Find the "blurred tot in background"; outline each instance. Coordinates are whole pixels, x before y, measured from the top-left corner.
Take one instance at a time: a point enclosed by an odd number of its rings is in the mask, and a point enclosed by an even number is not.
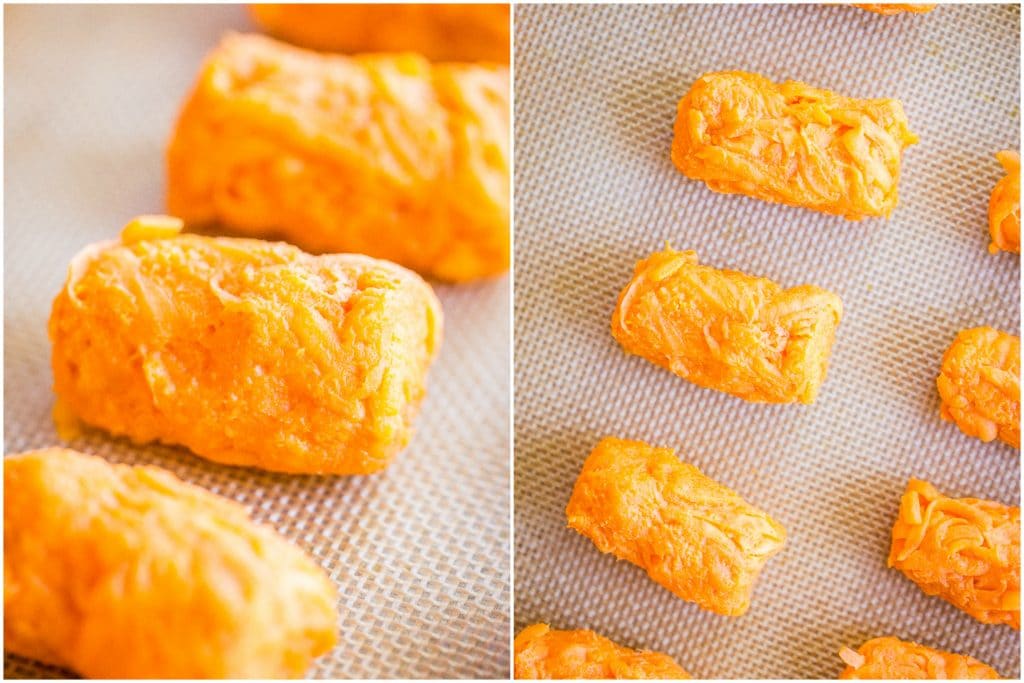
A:
[[[509,63],[509,4],[254,4],[249,7],[253,19],[273,36],[306,48],[347,53],[364,52],[414,51],[434,61],[487,61],[505,64]]]

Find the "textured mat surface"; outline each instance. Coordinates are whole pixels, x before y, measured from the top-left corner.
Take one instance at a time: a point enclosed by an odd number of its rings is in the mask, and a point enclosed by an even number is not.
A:
[[[993,153],[1019,146],[1019,6],[943,6],[924,16],[883,17],[845,6],[687,6],[519,6],[515,12],[516,66],[515,629],[540,620],[559,628],[589,628],[628,646],[665,651],[696,676],[719,678],[835,677],[841,668],[838,649],[889,634],[976,656],[1008,677],[1019,677],[1019,635],[1010,628],[980,624],[885,567],[891,525],[907,478],[924,477],[951,495],[984,497],[1019,505],[1020,454],[1004,444],[982,444],[939,420],[935,380],[942,354],[959,329],[986,324],[1009,330],[1019,329],[1019,258],[987,254],[987,199],[1001,172]],[[676,102],[702,73],[724,69],[754,70],[776,80],[793,78],[856,97],[899,97],[921,142],[906,152],[898,207],[890,220],[848,221],[712,191],[674,171],[669,156]],[[612,309],[636,262],[668,241],[677,249],[695,249],[706,263],[769,277],[788,286],[811,282],[840,294],[845,306],[828,378],[815,406],[758,406],[687,383],[639,358],[625,356],[608,332]],[[641,569],[599,553],[590,541],[566,528],[564,509],[582,461],[604,434],[678,448],[683,457],[782,521],[790,534],[786,549],[767,564],[747,615],[733,619],[703,612],[650,581]]]
[[[433,370],[413,444],[382,475],[352,478],[289,477],[210,464],[177,448],[138,448],[93,432],[70,445],[118,462],[147,463],[168,468],[182,478],[244,503],[255,514],[314,555],[340,587],[340,645],[309,672],[312,677],[505,677],[508,673],[509,532],[508,398],[509,357],[508,278],[484,284],[437,288],[446,314],[446,340]],[[115,237],[128,217],[162,210],[163,150],[176,113],[205,53],[225,30],[251,28],[243,7],[96,7],[6,7],[5,19],[6,131],[5,296],[5,448],[8,453],[57,443],[50,416],[52,398],[46,325],[51,300],[62,285],[70,257],[89,242]],[[6,677],[66,676],[16,657],[5,658]]]

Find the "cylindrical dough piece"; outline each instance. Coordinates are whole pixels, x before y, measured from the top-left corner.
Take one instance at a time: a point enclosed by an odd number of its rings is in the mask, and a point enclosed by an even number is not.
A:
[[[837,295],[809,284],[786,289],[767,279],[699,264],[695,251],[678,252],[669,248],[637,263],[632,279],[620,295],[611,321],[611,333],[626,351],[642,357],[699,386],[722,391],[753,402],[787,403],[791,402],[812,403],[825,379],[833,337],[842,315],[842,303]]]
[[[416,275],[394,264],[359,255],[310,256],[287,244],[181,234],[159,227],[173,219],[145,216],[126,227],[121,242],[94,245],[77,254],[71,265],[67,282],[54,301],[49,326],[55,387],[62,410],[86,423],[142,443],[156,441],[184,446],[201,456],[219,462],[287,472],[361,474],[382,470],[408,441],[425,387],[426,373],[441,341],[441,308],[431,288]]]
[[[988,442],[997,438],[1016,448],[1020,448],[1020,338],[989,327],[980,327],[961,331],[944,355],[936,386],[941,398],[940,413],[942,419],[955,422],[964,433]]]
[[[886,3],[882,4],[853,4],[853,6],[867,11],[883,15],[896,15],[906,13],[920,14],[932,11],[937,6],[934,4],[907,4]]]
[[[984,623],[1005,624],[1020,630],[1020,509],[995,502],[970,498],[953,499],[945,496],[927,482],[911,479],[900,503],[899,514],[892,531],[892,543],[887,565],[901,571],[927,594],[940,597]]]
[[[690,679],[689,674],[667,655],[655,652],[633,650],[619,645],[589,630],[577,630],[567,631],[553,630],[546,624],[538,623],[523,629],[514,641],[514,678],[519,679],[651,679],[657,680]]]
[[[671,158],[680,171],[691,178],[705,181],[712,190],[724,193],[736,193],[858,220],[870,216],[888,217],[897,204],[902,151],[918,139],[910,130],[901,103],[892,99],[853,99],[790,80],[779,85],[757,74],[731,70],[703,75],[679,102]]]
[[[509,83],[507,67],[466,64],[433,64],[414,54],[326,55],[305,51],[258,35],[228,35],[209,56],[179,117],[168,151],[168,208],[191,225],[215,224],[251,236],[279,236],[312,252],[353,252],[383,258],[445,280],[462,281],[506,272],[509,260]]]
[[[748,504],[736,493],[701,473],[695,466],[680,462],[672,449],[653,447],[642,442],[605,437],[585,461],[566,510],[569,526],[592,540],[600,550],[644,568],[651,578],[681,598],[716,613],[734,616],[747,612],[754,583],[767,560],[783,548],[786,530],[766,513]]]
[[[249,6],[252,17],[272,35],[297,45],[312,49],[347,53],[408,51],[420,53],[431,60],[486,61],[508,64],[510,55],[510,4],[361,4],[357,3],[313,4],[282,4],[253,4]]]
[[[324,572],[310,557],[268,527],[255,524],[242,506],[182,481],[160,468],[111,465],[102,459],[63,449],[48,449],[6,457],[4,461],[4,650],[62,667],[91,678],[270,678],[303,676],[312,659],[329,651],[337,642],[336,590]]]
[[[1020,158],[1017,152],[1006,150],[997,153],[996,157],[1007,173],[995,186],[991,195],[988,210],[990,235],[992,240],[988,250],[993,254],[1001,250],[1020,253]]]
[[[968,656],[941,651],[891,637],[882,637],[867,641],[856,651],[844,647],[838,655],[848,665],[840,674],[839,679],[893,680],[910,679],[999,679],[998,673],[990,667]]]

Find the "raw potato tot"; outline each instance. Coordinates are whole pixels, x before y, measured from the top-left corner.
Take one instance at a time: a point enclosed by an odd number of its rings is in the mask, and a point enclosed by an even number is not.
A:
[[[751,506],[736,493],[702,474],[695,466],[680,462],[672,449],[653,447],[642,442],[606,437],[588,457],[576,483],[566,511],[569,526],[590,539],[600,550],[644,568],[652,579],[681,598],[722,615],[739,616],[748,610],[753,586],[764,564],[784,546],[785,529],[764,512]]]
[[[904,13],[927,13],[932,11],[937,6],[934,4],[854,4],[852,6],[868,11],[884,15],[896,15]]]
[[[353,252],[383,258],[445,280],[462,281],[504,273],[509,265],[509,83],[507,67],[466,64],[434,64],[414,54],[345,56],[325,56],[254,35],[228,35],[208,58],[179,118],[168,152],[168,208],[191,225],[217,224],[250,236],[278,235],[311,252]]]
[[[349,53],[409,51],[419,53],[432,60],[489,61],[505,64],[509,63],[510,21],[508,4],[253,4],[248,7],[255,21],[274,36],[305,48]]]
[[[866,679],[887,680],[910,679],[999,679],[998,673],[988,666],[970,657],[941,651],[891,637],[882,637],[867,641],[856,652],[844,647],[838,654],[848,667],[840,673],[839,679]]]
[[[522,679],[690,679],[689,674],[670,657],[662,653],[634,650],[619,645],[589,630],[560,631],[551,629],[547,624],[538,623],[524,629],[514,640],[514,678]]]
[[[125,229],[121,242],[90,245],[73,259],[65,286],[54,301],[49,326],[58,412],[140,443],[157,441],[181,445],[212,461],[285,472],[364,475],[384,468],[408,441],[424,390],[427,370],[438,350],[442,331],[441,308],[431,288],[414,274],[394,264],[359,255],[310,256],[289,245],[252,240],[179,235],[180,224],[167,217],[140,217]]]
[[[989,204],[989,226],[992,242],[989,247],[990,253],[996,253],[1000,250],[1020,253],[1020,158],[1017,152],[1005,150],[997,153],[996,157],[1007,173],[994,187]]]
[[[892,99],[852,99],[794,81],[777,84],[757,74],[729,71],[703,75],[679,102],[671,158],[678,169],[691,178],[705,181],[710,189],[724,193],[736,193],[858,220],[866,217],[889,216],[897,204],[902,152],[918,138],[910,131],[901,103]]]
[[[944,355],[937,385],[941,400],[940,413],[942,419],[955,422],[964,433],[988,442],[998,438],[1016,449],[1020,447],[1020,338],[985,326],[961,331]]]
[[[632,280],[621,293],[611,321],[612,335],[628,353],[638,355],[700,386],[725,392],[749,401],[779,403],[813,403],[825,379],[832,342],[842,315],[842,302],[835,294],[810,285],[784,289],[770,280],[699,264],[695,251],[679,252],[668,248],[637,263]]]
[[[888,565],[901,571],[927,594],[940,597],[984,623],[1006,624],[1019,631],[1020,625],[1020,509],[994,502],[970,498],[954,499],[943,496],[929,483],[911,478],[900,504],[899,515],[894,525]]]
[[[261,678],[302,677],[314,657],[327,653],[337,643],[337,599],[335,587],[315,561],[270,528],[253,522],[244,507],[184,482],[160,468],[117,465],[70,450],[53,448],[6,457],[4,463],[4,650],[71,670],[90,678]]]

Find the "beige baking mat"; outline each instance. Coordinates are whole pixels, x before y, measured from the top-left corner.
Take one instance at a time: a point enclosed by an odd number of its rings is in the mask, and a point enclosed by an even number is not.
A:
[[[93,433],[70,445],[117,461],[164,466],[183,478],[248,505],[257,520],[269,523],[314,555],[340,587],[340,645],[309,672],[312,677],[503,677],[508,674],[509,528],[509,356],[508,277],[480,285],[437,287],[446,315],[447,334],[439,360],[432,368],[427,396],[412,444],[383,475],[347,478],[284,476],[213,465],[176,448],[140,448]],[[164,147],[176,113],[205,53],[225,30],[251,28],[243,7],[193,6],[19,6],[5,8],[6,145],[5,277],[5,449],[10,452],[52,445],[58,440],[49,416],[52,402],[46,324],[51,300],[63,283],[69,258],[86,243],[115,237],[128,217],[162,209]],[[67,675],[15,657],[6,657],[5,676]]]
[[[1020,454],[1004,444],[982,444],[939,420],[935,380],[942,354],[959,329],[983,324],[1019,329],[1019,258],[987,254],[987,199],[1001,172],[992,154],[1019,145],[1019,6],[943,6],[924,16],[883,17],[845,6],[658,6],[518,6],[515,11],[516,214],[515,381],[515,629],[540,620],[559,628],[589,628],[628,646],[666,651],[697,676],[720,678],[835,677],[841,669],[837,649],[889,634],[978,657],[1009,678],[1020,675],[1018,632],[978,623],[885,567],[891,525],[908,476],[923,477],[951,495],[978,496],[1019,505]],[[702,72],[743,68],[778,80],[793,78],[857,97],[899,97],[921,142],[905,153],[900,205],[890,219],[858,222],[716,193],[674,171],[669,156],[676,102]],[[789,284],[815,283],[841,295],[845,308],[827,381],[815,406],[759,406],[689,384],[639,358],[625,356],[609,334],[609,316],[636,260],[661,247],[666,240],[716,266],[734,268]],[[734,619],[700,611],[649,580],[641,569],[598,552],[591,542],[566,528],[564,509],[583,460],[600,437],[610,434],[675,447],[689,460],[780,520],[790,533],[786,549],[767,564],[747,615]]]

